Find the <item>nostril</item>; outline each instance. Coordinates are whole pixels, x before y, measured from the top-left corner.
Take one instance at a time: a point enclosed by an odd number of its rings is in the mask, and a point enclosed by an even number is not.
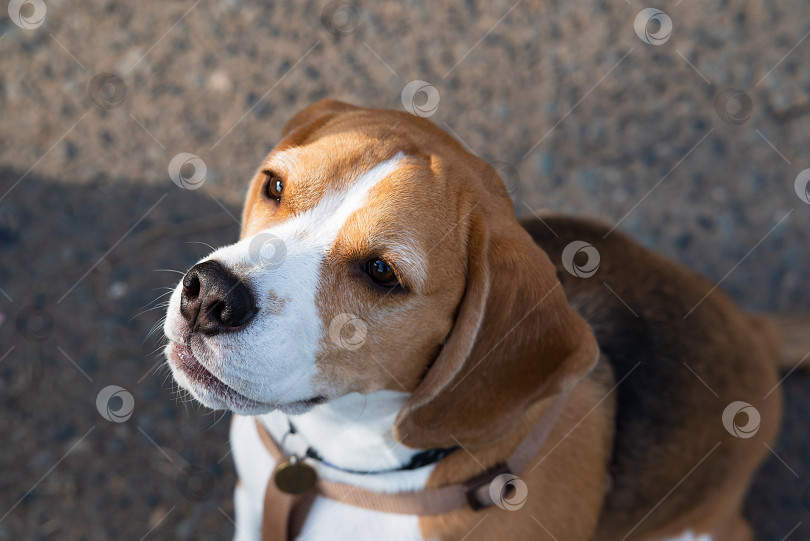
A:
[[[257,311],[248,290],[241,284],[233,288],[225,302],[221,302],[215,314],[218,321],[224,325],[234,328],[242,326],[252,319]]]
[[[223,316],[225,314],[227,306],[222,300],[215,300],[209,304],[206,309],[207,314],[210,319],[218,323],[225,323]]]
[[[200,292],[200,280],[197,272],[193,269],[187,273],[182,280],[183,292],[186,296],[193,297],[197,297]]]

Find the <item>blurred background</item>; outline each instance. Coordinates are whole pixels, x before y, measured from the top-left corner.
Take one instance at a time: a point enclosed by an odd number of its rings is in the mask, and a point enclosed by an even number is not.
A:
[[[805,0],[664,0],[649,4],[634,0],[472,0],[441,4],[415,1],[347,2],[308,1],[264,3],[204,0],[123,2],[12,0],[0,12],[0,433],[0,539],[228,539],[232,534],[234,473],[227,442],[229,416],[206,411],[176,392],[159,353],[162,296],[197,259],[237,238],[240,204],[249,179],[294,112],[320,98],[332,97],[363,105],[410,110],[434,121],[501,172],[521,217],[544,208],[601,218],[662,253],[702,273],[750,311],[810,311],[810,198],[806,187],[810,178],[810,11]],[[787,406],[784,430],[747,501],[747,511],[762,540],[810,539],[810,436],[806,427],[810,376],[798,369],[783,380]]]

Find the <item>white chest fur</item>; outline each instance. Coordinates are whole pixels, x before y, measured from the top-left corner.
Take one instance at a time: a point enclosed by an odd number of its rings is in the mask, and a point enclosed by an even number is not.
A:
[[[290,417],[277,411],[263,416],[262,420],[276,441],[282,441],[286,453],[302,453],[308,445],[314,447],[327,463],[349,470],[376,471],[389,470],[407,462],[414,451],[397,444],[391,433],[394,418],[407,397],[401,393],[383,391],[369,395],[352,394],[314,408],[308,413]],[[416,516],[399,515],[370,511],[319,497],[313,505],[298,539],[307,541],[366,540],[423,541]],[[237,522],[236,541],[259,540],[264,492],[275,465],[260,439],[253,418],[236,416],[231,428],[231,445],[241,485],[235,495]],[[368,475],[353,474],[318,463],[316,467],[321,477],[383,492],[393,492],[423,489],[433,467]],[[288,434],[290,418],[297,428],[297,434]]]

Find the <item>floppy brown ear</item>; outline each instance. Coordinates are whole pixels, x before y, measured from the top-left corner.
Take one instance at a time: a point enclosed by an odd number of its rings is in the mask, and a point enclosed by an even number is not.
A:
[[[495,441],[516,427],[523,413],[533,402],[571,389],[597,363],[598,347],[589,325],[570,308],[552,263],[514,218],[499,217],[493,227],[493,217],[479,214],[473,216],[469,232],[467,285],[453,327],[439,355],[398,416],[395,425],[395,436],[406,445],[416,448],[448,447],[460,443],[473,446]]]
[[[298,112],[286,123],[281,135],[283,139],[289,137],[296,139],[304,135],[304,132],[308,133],[316,129],[335,115],[345,112],[353,111],[359,109],[356,106],[340,101],[332,99],[323,99]]]

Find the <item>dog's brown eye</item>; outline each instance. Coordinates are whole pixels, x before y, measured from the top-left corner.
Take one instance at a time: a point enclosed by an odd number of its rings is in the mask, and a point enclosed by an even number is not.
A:
[[[275,201],[280,201],[284,188],[284,184],[281,178],[272,172],[266,171],[264,173],[266,177],[265,183],[263,189],[264,196]]]
[[[395,287],[399,285],[399,280],[391,267],[388,263],[381,259],[373,259],[367,263],[367,267],[366,271],[373,281],[379,285],[385,287]]]

